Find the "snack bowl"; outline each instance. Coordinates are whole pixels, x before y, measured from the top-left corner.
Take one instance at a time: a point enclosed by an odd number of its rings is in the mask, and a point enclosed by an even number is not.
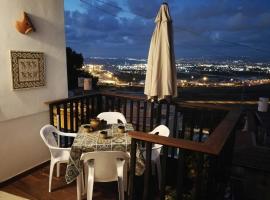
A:
[[[100,119],[100,123],[99,126],[101,129],[105,129],[107,126],[107,121],[102,119],[101,121]]]
[[[105,139],[108,138],[108,132],[106,131],[100,131],[100,134],[101,138]]]
[[[124,133],[125,131],[125,127],[121,125],[119,126],[118,127],[118,133]]]
[[[93,131],[93,128],[89,125],[84,125],[83,127],[86,133],[87,132],[88,133]]]
[[[97,129],[100,124],[100,122],[99,118],[92,118],[90,121],[90,125],[93,129]]]

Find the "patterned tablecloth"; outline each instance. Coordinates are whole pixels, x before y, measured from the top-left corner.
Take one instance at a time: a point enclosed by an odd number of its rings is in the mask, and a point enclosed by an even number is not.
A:
[[[131,143],[131,139],[126,132],[134,130],[132,124],[126,124],[125,127],[126,133],[118,133],[117,128],[118,130],[118,124],[112,124],[114,125],[109,125],[109,127],[105,129],[108,133],[109,138],[105,139],[100,136],[100,131],[90,132],[91,133],[86,132],[83,126],[81,126],[71,148],[69,162],[66,169],[66,173],[65,178],[67,183],[72,183],[80,173],[82,169],[82,165],[80,159],[81,155],[85,152],[102,151],[130,151]],[[141,152],[137,148],[136,157],[137,157],[136,162],[136,175],[142,175],[144,171],[144,160]]]

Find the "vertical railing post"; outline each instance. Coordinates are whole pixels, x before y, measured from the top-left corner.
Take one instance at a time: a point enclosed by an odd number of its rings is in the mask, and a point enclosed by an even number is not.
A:
[[[103,104],[102,100],[103,102],[102,97],[100,93],[97,97],[97,113],[95,114],[98,114],[102,112],[102,105]]]
[[[97,110],[96,112],[97,108],[97,105],[96,107],[95,102],[96,98],[94,97],[92,97],[91,100],[91,112],[90,116],[92,119],[92,117],[97,115]]]
[[[67,103],[66,101],[63,105],[63,108],[64,112],[63,113],[64,117],[63,115],[64,119],[64,132],[67,132],[68,128],[68,124],[67,121],[68,123],[67,116]],[[69,144],[68,137],[65,137],[64,140],[65,144],[63,145],[66,147],[69,145],[68,142]]]
[[[70,101],[70,105],[69,109],[70,115],[70,131],[73,132],[74,132],[74,114],[73,105],[73,101]]]
[[[177,180],[176,195],[176,199],[178,200],[182,200],[183,198],[183,178],[185,173],[184,172],[184,167],[185,151],[183,150],[181,151],[179,151],[178,157],[177,168],[178,166],[177,171]]]
[[[105,96],[104,98],[105,102],[104,101],[105,111],[109,111],[110,107],[109,106],[109,96]]]
[[[174,115],[173,118],[174,116],[173,121],[173,133],[170,135],[174,138],[176,138],[177,132],[176,134],[178,125],[177,120],[178,122],[177,115],[177,106],[175,105]],[[175,148],[172,148],[171,155],[172,157],[176,156],[174,155],[177,154],[177,151],[175,151]]]
[[[186,120],[187,122],[186,118],[185,113],[184,111],[181,112],[182,124],[181,129],[180,138],[185,138],[186,126]]]
[[[228,155],[225,156],[228,158],[228,163],[227,163],[230,167],[232,164],[233,156],[235,141],[236,134],[236,130],[234,129],[230,135],[228,142],[227,140],[229,150],[228,151]]]
[[[118,98],[117,101],[117,111],[120,112],[122,111],[120,109],[121,105],[121,98]]]
[[[165,121],[166,126],[170,127],[169,126],[170,112],[170,105],[168,102],[166,105],[166,123]]]
[[[137,107],[136,105],[137,109],[136,114],[137,115],[136,118],[136,130],[138,131],[140,127],[140,100],[137,101]]]
[[[162,105],[159,101],[157,105],[156,116],[156,126],[158,126],[161,122],[161,115]]]
[[[89,123],[90,115],[90,97],[86,97],[86,103],[85,101],[86,107],[86,114],[85,123]]]
[[[191,120],[190,123],[190,132],[189,139],[192,140],[193,140],[194,132],[194,128],[198,125],[194,123],[197,122],[198,117],[198,113],[200,113],[195,110],[191,110],[190,119]]]
[[[56,176],[59,177],[60,177],[60,165],[59,161],[56,165],[57,167],[57,171]],[[57,114],[57,129],[60,130],[60,123],[59,114]],[[57,137],[58,147],[61,147],[61,140],[60,135],[57,134]]]
[[[80,125],[84,124],[85,119],[84,110],[84,97],[81,97],[79,103],[80,101],[80,114],[81,120],[80,121]]]
[[[154,111],[154,104],[155,103],[151,102],[150,107],[150,113],[151,111],[150,120],[150,130],[153,130],[153,125]]]
[[[54,113],[53,108],[54,108],[53,104],[49,104],[49,112],[50,120],[50,124],[54,126]]]
[[[123,101],[123,113],[126,118],[127,116],[127,101],[126,97]]]
[[[147,116],[146,114],[147,110],[147,101],[144,101],[143,114],[143,132],[146,132]]]
[[[133,123],[133,101],[134,100],[130,99],[130,123]]]
[[[196,159],[197,163],[196,161],[196,166],[197,176],[195,182],[195,199],[198,200],[202,199],[202,179],[203,165],[204,161],[203,156],[205,156],[201,153],[197,153],[198,157],[198,159]]]
[[[79,106],[78,101],[75,101],[75,122],[76,126],[75,127],[75,132],[77,132],[79,127],[79,116],[78,111],[79,113],[78,109],[79,111],[78,106]]]
[[[114,112],[115,110],[115,97],[112,96],[110,99],[111,99],[111,106],[110,110]]]
[[[152,147],[152,143],[148,142],[146,144],[146,157],[144,177],[144,187],[143,196],[143,200],[148,200],[152,198],[149,198],[149,190],[151,190],[153,189],[149,187],[150,185],[151,173],[152,175],[151,170],[152,166],[151,159]]]
[[[209,160],[208,177],[207,181],[206,198],[208,200],[215,200],[217,193],[217,184],[216,180],[217,170],[218,165],[217,164],[217,157],[213,156],[209,156]]]
[[[129,186],[128,194],[129,198],[127,199],[132,200],[134,199],[134,185],[135,175],[136,159],[137,142],[137,140],[132,138],[131,143],[131,152],[130,165],[130,169]]]
[[[167,163],[168,152],[168,148],[167,146],[163,146],[163,153],[161,163],[161,179],[159,184],[160,188],[160,200],[164,200],[165,199],[165,195],[166,179]]]

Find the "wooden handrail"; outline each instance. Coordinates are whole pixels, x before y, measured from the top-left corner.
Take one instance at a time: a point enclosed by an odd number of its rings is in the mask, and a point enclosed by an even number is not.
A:
[[[256,119],[254,113],[252,111],[248,111],[247,113],[248,127],[248,131],[251,132],[256,133],[257,131]]]
[[[132,138],[145,141],[148,142],[160,144],[172,147],[193,151],[205,153],[213,155],[219,155],[228,138],[230,134],[233,130],[240,117],[242,111],[238,110],[233,110],[228,113],[225,118],[216,128],[205,143],[201,143],[187,140],[160,136],[151,134],[145,134],[144,132],[132,131],[128,133]]]
[[[162,136],[151,134],[146,134],[145,132],[135,131],[130,131],[132,132],[128,132],[129,136],[132,138],[140,140],[157,144],[161,144],[167,146],[184,149],[198,152],[202,152],[211,154],[212,153],[211,149],[208,149],[207,145],[204,144],[206,143],[201,143],[188,140]]]
[[[234,130],[236,126],[239,121],[240,117],[242,113],[242,110],[238,109],[240,110],[234,110],[229,112],[221,122],[215,129],[206,142],[206,146],[207,145],[212,148],[213,154],[214,152],[217,156],[222,149],[230,135]]]
[[[90,94],[82,95],[84,96],[79,96],[68,98],[59,99],[51,101],[49,101],[43,102],[47,105],[52,104],[56,104],[66,102],[72,100],[76,100],[83,97],[99,95],[116,97],[121,98],[125,98],[135,100],[147,101],[146,97],[144,96],[136,95],[124,94],[108,91],[95,91]],[[234,109],[234,108],[226,106],[211,104],[202,104],[188,103],[181,100],[180,101],[174,100],[169,104],[175,105],[179,105],[177,106],[188,108],[201,109],[220,110],[229,111]]]
[[[80,99],[80,98],[85,97],[94,96],[99,94],[99,92],[97,91],[93,92],[89,93],[91,94],[86,94],[82,96],[77,96],[66,98],[60,99],[49,101],[44,102],[44,104],[48,105],[52,104],[56,104],[63,103],[68,101]]]
[[[143,95],[144,96],[137,95],[133,95],[121,93],[118,93],[110,91],[101,91],[100,94],[106,96],[111,96],[125,98],[137,100],[146,100],[145,96]]]
[[[185,102],[182,100],[177,99],[171,101],[171,104],[176,105],[183,107],[190,108],[205,109],[209,109],[214,110],[212,109],[228,111],[235,109],[235,108],[230,107],[226,106],[211,104],[201,104],[189,103]],[[132,95],[107,91],[103,91],[99,94],[106,96],[111,96],[115,97],[126,98],[136,100],[148,101],[147,100],[145,96],[136,95]]]

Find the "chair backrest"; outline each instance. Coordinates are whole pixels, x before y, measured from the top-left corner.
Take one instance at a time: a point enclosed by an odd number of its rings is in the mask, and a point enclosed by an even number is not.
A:
[[[58,133],[58,131],[54,126],[50,125],[46,125],[42,127],[40,131],[41,138],[42,138],[44,142],[48,147],[49,148],[54,147],[58,147],[57,142],[53,133]]]
[[[156,134],[160,136],[168,137],[170,133],[170,131],[168,127],[164,125],[160,125],[158,126],[153,130],[149,133],[152,134]],[[155,144],[154,143],[153,148],[159,148],[163,146],[164,145],[159,144]],[[159,150],[160,152],[160,149]]]
[[[96,182],[107,182],[116,181],[118,177],[117,176],[117,168],[116,163],[117,159],[122,159],[126,161],[124,162],[128,162],[129,158],[129,154],[127,152],[117,151],[98,151],[94,152],[90,152],[83,154],[81,158],[84,162],[85,163],[91,160],[93,160],[94,164],[94,178]]]
[[[107,121],[108,124],[114,124],[118,123],[118,120],[122,121],[123,124],[126,124],[127,122],[125,117],[122,113],[118,112],[103,112],[101,113],[97,116],[97,117],[102,120],[102,119]]]

